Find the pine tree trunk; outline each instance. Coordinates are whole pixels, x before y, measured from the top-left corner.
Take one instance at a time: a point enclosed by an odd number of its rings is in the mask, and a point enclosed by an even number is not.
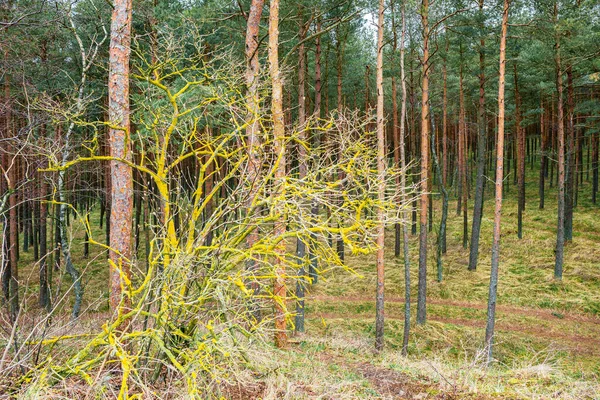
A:
[[[117,158],[110,161],[111,191],[110,224],[111,229],[109,258],[111,266],[110,271],[110,307],[113,312],[126,312],[130,307],[130,300],[128,295],[121,292],[123,281],[131,278],[129,261],[132,256],[131,240],[133,215],[133,187],[132,170],[130,166],[116,159],[123,159],[131,163],[132,155],[130,140],[129,68],[132,16],[132,0],[115,0],[111,24],[111,37],[109,54],[108,109],[108,116],[112,126],[109,130],[109,139],[110,157]]]
[[[429,0],[422,0],[421,13],[423,36],[422,87],[421,114],[421,171],[420,176],[421,180],[420,209],[419,263],[418,303],[417,306],[417,324],[425,324],[426,318],[427,256],[427,238],[428,196],[427,190],[428,186],[429,156],[429,77],[430,70],[429,55],[429,27],[428,22],[429,4]]]
[[[376,79],[377,101],[377,153],[378,189],[378,200],[379,204],[377,214],[378,225],[377,236],[377,257],[376,261],[377,269],[376,306],[376,336],[375,345],[376,351],[382,351],[384,343],[383,339],[384,333],[384,259],[385,243],[384,238],[385,230],[384,217],[385,187],[386,149],[385,143],[384,106],[383,77],[383,48],[384,44],[383,40],[384,26],[384,0],[379,0],[378,27],[377,54]]]
[[[563,272],[564,246],[565,238],[565,140],[564,123],[563,100],[562,69],[560,47],[560,37],[558,33],[556,34],[555,51],[556,85],[557,91],[557,137],[558,159],[558,206],[557,229],[557,237],[555,253],[555,262],[554,275],[555,279],[561,280]],[[558,13],[558,3],[555,1],[554,10],[554,22],[557,23]]]
[[[246,71],[245,79],[247,88],[247,100],[249,124],[246,129],[246,144],[248,155],[246,182],[249,191],[249,195],[245,205],[246,215],[253,213],[259,185],[258,180],[261,162],[259,154],[260,137],[260,122],[258,116],[260,109],[259,85],[260,65],[258,51],[260,28],[260,22],[264,6],[264,0],[252,0],[248,16],[245,43]],[[246,247],[251,249],[259,239],[259,233],[258,229],[253,229],[246,238]],[[254,294],[258,294],[261,288],[254,279],[249,285]],[[247,262],[246,268],[254,272],[257,268],[256,262],[251,259]],[[261,319],[259,307],[254,306],[253,314],[257,321]]]
[[[572,69],[571,65],[566,66],[567,82],[567,139],[565,157],[566,155],[565,168],[565,223],[565,241],[571,241],[573,233],[573,217],[575,180],[577,179],[575,163],[576,156],[575,151],[575,139],[574,110],[575,106],[574,101],[574,93]]]
[[[17,177],[17,165],[16,161],[17,153],[15,143],[8,146],[10,152],[7,157],[12,157],[5,165],[9,170],[5,169],[8,179],[6,188],[9,193],[8,202],[9,209],[8,214],[9,224],[8,233],[8,241],[9,265],[7,269],[10,317],[11,322],[15,324],[19,309],[18,248],[17,201],[17,193],[15,192]],[[6,106],[5,115],[5,135],[9,142],[12,142],[13,129],[13,125],[11,109],[12,106],[10,88],[10,77],[7,72],[4,77],[5,101]],[[4,55],[6,63],[7,60],[7,49]]]
[[[411,303],[411,278],[409,252],[408,214],[406,210],[408,205],[408,200],[406,194],[406,189],[407,185],[406,178],[406,154],[405,137],[407,95],[405,69],[404,61],[405,55],[406,22],[405,13],[405,2],[401,2],[401,15],[402,25],[400,49],[400,65],[402,96],[399,139],[401,178],[401,196],[402,216],[404,273],[405,283],[404,325],[403,333],[402,354],[406,355],[408,352],[408,344],[410,329]]]
[[[315,95],[314,114],[317,118],[321,118],[322,91],[321,70],[321,57],[322,53],[320,36],[317,36],[315,40]],[[318,279],[318,263],[317,258],[311,245],[309,249],[309,257],[310,261],[309,274],[311,284],[316,284]],[[313,145],[316,150],[319,151],[321,146],[321,132],[317,130],[313,134]],[[311,216],[316,220],[319,214],[319,204],[316,199],[311,206]],[[322,27],[320,16],[317,20],[316,27],[317,31],[320,32]],[[312,243],[316,242],[317,238],[316,234],[312,234]]]
[[[285,131],[284,118],[282,104],[282,82],[279,67],[279,57],[278,53],[279,39],[279,0],[270,0],[268,57],[270,77],[272,82],[272,94],[271,105],[273,120],[274,152],[279,158],[274,177],[274,197],[278,197],[284,188],[285,174]],[[284,244],[280,243],[276,251],[281,255],[276,262],[275,269],[274,289],[273,293],[275,297],[275,343],[277,347],[283,348],[287,346],[286,322],[284,305],[286,300],[285,267],[282,261],[282,257],[285,252]],[[286,221],[281,209],[277,212],[281,214],[275,224],[274,233],[275,237],[283,235],[286,229]]]
[[[545,191],[545,174],[547,166],[546,163],[547,159],[546,150],[547,130],[546,121],[546,112],[542,98],[542,94],[540,92],[540,106],[541,110],[540,121],[540,161],[539,184],[539,209],[544,209]]]
[[[467,168],[468,160],[468,152],[466,115],[464,95],[463,82],[462,55],[462,45],[461,48],[461,60],[459,84],[459,101],[460,105],[459,118],[459,147],[461,151],[460,173],[459,173],[462,189],[461,197],[459,197],[458,202],[462,202],[463,230],[463,248],[467,250],[468,244],[468,195],[469,191],[468,184],[468,172]]]
[[[597,198],[599,175],[599,155],[598,146],[599,142],[598,138],[599,134],[597,132],[592,134],[591,142],[592,150],[592,203],[595,204],[597,203]]]
[[[47,229],[48,207],[47,203],[48,191],[48,183],[46,177],[43,173],[40,173],[40,191],[39,198],[40,204],[39,227],[39,249],[40,253],[39,272],[39,305],[49,311],[51,310],[51,298],[49,274],[51,274],[52,264],[47,262],[48,255],[47,244]],[[44,123],[40,128],[40,137],[44,144],[46,141],[46,126]],[[47,168],[48,164],[47,158],[43,157],[41,168]]]
[[[502,198],[502,194],[504,174],[503,170],[504,158],[505,92],[506,48],[506,42],[508,26],[509,0],[504,0],[500,45],[499,68],[498,111],[498,127],[496,161],[495,198],[495,207],[491,263],[490,280],[488,300],[485,346],[487,355],[487,365],[491,363],[493,351],[493,343],[495,323],[495,313],[497,297],[498,276],[501,230]]]
[[[515,103],[515,128],[517,140],[517,174],[518,196],[518,237],[520,240],[523,236],[523,214],[525,206],[525,172],[526,154],[525,131],[521,124],[521,99],[519,90],[518,79],[517,65],[515,61],[514,65]]]
[[[298,118],[299,128],[298,137],[301,142],[307,142],[306,117],[306,66],[306,54],[304,42],[310,25],[304,21],[302,13],[302,6],[300,6],[300,25],[298,55],[299,59],[298,72]],[[296,296],[298,300],[296,304],[295,332],[304,332],[304,297],[306,281],[306,270],[304,266],[304,260],[306,253],[306,243],[298,237],[296,247],[296,255],[301,266],[298,272],[298,277],[296,287]],[[307,151],[304,145],[297,146],[298,152],[298,179],[305,179],[307,172]]]
[[[471,237],[469,261],[468,270],[476,270],[478,261],[480,232],[483,212],[485,181],[485,169],[487,142],[485,106],[485,41],[484,37],[485,33],[483,6],[484,0],[479,0],[480,35],[479,58],[479,92],[478,115],[477,163],[477,171]]]
[[[442,133],[442,186],[445,187],[447,186],[448,149],[447,144],[448,140],[447,111],[448,100],[447,79],[447,59],[449,46],[448,33],[447,29],[445,33],[446,39],[445,52],[445,56],[443,60],[443,88]],[[443,251],[445,254],[445,237],[443,237]]]
[[[399,135],[400,135],[398,123],[397,85],[396,76],[392,75],[391,81],[392,107],[392,137],[393,149],[394,165],[400,169],[400,160]],[[392,31],[393,37],[392,46],[392,58],[395,63],[395,59],[397,48],[397,34],[394,9],[395,4],[394,0],[391,0],[390,5],[392,13]],[[395,232],[394,243],[394,253],[395,257],[399,257],[401,253],[401,225],[398,221],[394,227]],[[396,184],[400,186],[400,177],[396,177]]]

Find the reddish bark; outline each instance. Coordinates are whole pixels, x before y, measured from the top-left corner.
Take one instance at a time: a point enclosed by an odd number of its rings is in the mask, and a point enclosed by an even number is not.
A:
[[[419,275],[418,294],[417,317],[417,324],[424,324],[426,321],[426,288],[427,266],[427,231],[428,209],[428,196],[429,147],[429,77],[430,70],[429,49],[429,26],[428,22],[429,0],[422,0],[421,15],[423,30],[422,89],[421,120],[421,167],[420,176],[421,180],[420,209],[419,263]]]
[[[111,38],[109,54],[108,113],[110,123],[109,136],[110,156],[116,158],[110,162],[111,179],[110,246],[110,259],[117,268],[111,266],[110,275],[110,306],[112,310],[117,310],[121,305],[126,311],[130,303],[128,296],[123,296],[122,289],[123,280],[121,274],[128,278],[130,277],[130,262],[132,255],[131,239],[133,214],[133,184],[131,167],[125,163],[115,159],[122,159],[131,162],[132,156],[130,138],[129,75],[129,67],[131,34],[132,0],[115,0],[111,25]]]
[[[501,228],[502,198],[502,194],[504,174],[504,137],[505,115],[505,86],[506,42],[508,26],[509,0],[504,0],[500,45],[499,68],[498,111],[498,127],[496,161],[495,200],[495,207],[492,250],[492,254],[490,278],[485,343],[487,354],[487,362],[490,363],[492,357],[495,320],[495,315],[497,295],[499,259]]]

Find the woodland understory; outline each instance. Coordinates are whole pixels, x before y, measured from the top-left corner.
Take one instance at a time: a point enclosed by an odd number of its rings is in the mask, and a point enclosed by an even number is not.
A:
[[[11,0],[0,2],[0,94],[0,399],[600,399],[600,214],[598,194],[600,138],[600,2],[596,0],[194,0]]]

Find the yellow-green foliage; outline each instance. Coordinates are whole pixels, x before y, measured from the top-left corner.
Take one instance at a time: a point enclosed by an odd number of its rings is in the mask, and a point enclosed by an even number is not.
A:
[[[274,174],[282,154],[272,154],[273,139],[267,114],[248,115],[241,71],[226,58],[204,53],[199,42],[195,54],[169,43],[157,64],[138,57],[134,78],[138,84],[140,110],[133,116],[138,128],[130,138],[138,156],[132,162],[99,155],[96,137],[84,145],[67,164],[50,163],[49,171],[68,170],[78,165],[114,160],[129,164],[152,192],[157,222],[145,221],[151,240],[146,244],[147,258],[138,256],[124,261],[132,265],[132,277],[121,274],[122,292],[132,307],[120,307],[99,326],[91,326],[89,332],[79,335],[62,334],[49,336],[36,330],[25,342],[26,348],[39,348],[41,357],[36,361],[29,357],[27,372],[10,385],[17,391],[21,387],[52,388],[62,381],[75,378],[100,394],[105,388],[96,378],[110,370],[118,383],[117,397],[124,399],[145,398],[148,385],[179,381],[190,399],[212,397],[221,383],[232,379],[233,365],[252,365],[246,349],[264,345],[272,330],[272,307],[275,302],[284,309],[291,324],[288,298],[273,294],[272,281],[277,275],[277,262],[283,261],[285,278],[292,287],[309,281],[308,276],[297,276],[300,268],[311,263],[308,255],[299,260],[292,245],[302,239],[320,267],[320,273],[353,272],[329,245],[328,237],[341,238],[352,254],[369,254],[375,250],[376,208],[383,207],[387,223],[397,223],[399,214],[397,169],[389,168],[384,176],[389,196],[383,204],[377,201],[376,147],[367,128],[370,121],[355,114],[338,114],[325,120],[311,119],[302,129],[323,139],[319,146],[297,140],[299,131],[291,127],[286,134],[286,147],[305,146],[308,150],[309,174],[300,178],[292,167],[284,181],[284,190],[275,187]],[[257,119],[261,128],[261,162],[258,177],[252,182],[247,180],[248,155],[244,140],[245,127]],[[108,249],[82,214],[74,221],[87,229],[90,245]],[[274,235],[274,222],[283,219],[288,223],[284,234]],[[191,179],[185,175],[189,163],[199,166]],[[310,204],[317,202],[322,210],[317,216],[310,213]],[[258,230],[258,240],[249,244],[245,240],[252,231]],[[52,348],[69,349],[55,356]],[[283,244],[288,246],[283,254],[276,250]],[[257,196],[247,202],[250,192]]]

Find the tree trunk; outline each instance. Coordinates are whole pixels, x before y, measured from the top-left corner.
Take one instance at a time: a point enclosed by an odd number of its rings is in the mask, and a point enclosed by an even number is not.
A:
[[[468,154],[467,129],[463,82],[462,51],[462,45],[461,48],[461,61],[459,83],[459,132],[459,148],[461,153],[460,162],[460,170],[459,177],[462,186],[461,197],[458,198],[458,203],[462,202],[463,230],[463,247],[465,250],[468,246],[468,186],[467,182],[468,178],[467,172]]]
[[[285,171],[285,129],[282,105],[282,82],[279,67],[278,47],[279,43],[279,0],[270,0],[268,57],[270,67],[269,71],[272,84],[272,99],[271,104],[273,120],[274,151],[279,159],[274,176],[274,197],[278,197],[284,189]],[[282,242],[276,250],[282,256],[277,258],[275,269],[274,289],[275,305],[275,343],[277,347],[283,348],[287,346],[286,320],[284,307],[286,300],[285,267],[282,260],[285,249]],[[286,221],[282,210],[278,210],[279,218],[275,223],[274,232],[275,237],[283,235],[286,229]]]
[[[443,262],[442,258],[443,250],[443,239],[446,235],[446,231],[448,210],[448,193],[443,183],[438,157],[435,144],[436,135],[437,131],[435,125],[435,119],[431,111],[431,123],[432,127],[431,142],[431,148],[433,163],[436,170],[436,174],[441,193],[442,193],[442,209],[441,220],[438,233],[436,258],[437,274],[437,281],[442,283],[443,277]]]
[[[572,69],[571,65],[566,66],[567,82],[567,133],[565,175],[565,237],[565,241],[571,241],[573,233],[573,222],[574,192],[575,180],[577,179],[575,161],[576,161],[575,148],[574,144],[575,140],[574,111],[575,106],[574,101],[574,90]]]
[[[408,145],[409,156],[412,154],[414,160],[417,156],[416,146],[417,140],[416,117],[416,105],[417,101],[416,96],[416,92],[414,78],[414,73],[415,69],[413,66],[413,60],[416,58],[413,53],[414,45],[411,50],[411,54],[409,66],[410,86],[410,99],[411,105],[409,138]],[[413,200],[411,206],[411,235],[417,235],[417,206],[418,200],[417,196],[413,196]],[[418,162],[413,162],[413,184],[417,185],[418,181]],[[408,43],[413,41],[408,30],[409,38]]]
[[[485,24],[483,9],[484,0],[479,0],[480,34],[479,61],[479,92],[478,115],[477,163],[477,171],[471,237],[469,263],[468,270],[476,270],[478,261],[480,232],[483,212],[485,181],[485,168],[487,141],[485,106],[485,43],[484,34]]]
[[[394,74],[391,79],[392,103],[392,137],[393,149],[394,165],[399,168],[400,164],[399,133],[398,120],[397,87],[396,75]],[[390,5],[392,13],[392,31],[393,37],[392,46],[392,59],[394,63],[397,49],[397,34],[395,18],[394,0],[391,0]],[[395,257],[399,257],[401,253],[401,223],[396,223],[394,227],[395,232],[394,243],[394,253]],[[400,177],[396,177],[396,184],[400,186]]]
[[[422,0],[421,15],[423,30],[422,86],[421,119],[421,171],[420,176],[421,180],[420,209],[419,263],[419,275],[418,294],[417,317],[417,324],[423,324],[426,322],[426,290],[427,268],[427,233],[428,195],[427,191],[428,185],[429,155],[429,74],[430,70],[429,65],[429,27],[428,22],[429,0]]]
[[[39,174],[40,181],[39,183],[40,187],[39,202],[40,200],[39,230],[39,250],[40,254],[39,269],[39,305],[49,311],[51,310],[51,295],[49,281],[49,276],[51,272],[52,265],[47,262],[48,253],[47,246],[47,227],[48,207],[47,203],[48,189],[48,184],[43,172]],[[40,139],[46,143],[46,125],[42,124],[40,128]],[[47,168],[48,164],[47,158],[43,157],[41,168]]]
[[[546,162],[547,158],[546,153],[547,128],[546,123],[546,116],[547,116],[542,98],[542,93],[540,93],[540,106],[541,110],[540,121],[540,162],[539,185],[539,209],[544,209],[545,189],[545,182]]]
[[[405,2],[402,0],[401,11],[402,29],[401,33],[400,54],[400,65],[402,96],[399,139],[401,178],[401,195],[403,242],[404,275],[405,281],[404,327],[403,332],[402,355],[408,354],[408,344],[410,329],[411,301],[411,280],[409,250],[408,215],[406,209],[408,205],[408,200],[406,194],[406,158],[405,137],[407,92],[404,62],[405,50],[406,25],[405,10]]]
[[[315,95],[314,114],[317,118],[321,118],[322,91],[321,70],[321,56],[322,52],[321,45],[321,39],[318,35],[315,40]],[[310,248],[309,251],[310,266],[309,273],[310,279],[312,284],[316,284],[318,279],[317,268],[318,270],[317,258],[312,248]],[[321,145],[321,134],[318,130],[313,133],[313,144],[315,149],[319,150]],[[316,219],[319,214],[319,204],[316,199],[311,206],[311,215]],[[316,23],[317,31],[321,31],[321,20],[319,16]],[[312,235],[313,244],[317,239],[315,234]]]
[[[383,40],[384,22],[384,0],[379,0],[378,29],[376,77],[377,103],[377,162],[378,178],[379,182],[378,187],[378,213],[377,218],[378,222],[377,241],[377,277],[376,300],[376,336],[375,347],[377,351],[383,350],[384,322],[384,257],[385,245],[384,236],[385,230],[384,217],[385,187],[386,149],[385,145],[384,104],[383,79],[383,48],[384,44]]]
[[[599,176],[599,153],[598,149],[599,139],[598,141],[599,134],[596,132],[592,134],[591,142],[592,150],[592,203],[596,205],[597,199],[598,186]]]
[[[302,6],[300,6],[300,26],[299,39],[301,44],[298,48],[299,65],[298,70],[298,117],[299,129],[298,136],[300,142],[307,142],[306,119],[306,97],[305,93],[306,87],[306,54],[304,42],[307,34],[310,22],[305,22],[302,13]],[[304,296],[306,281],[306,270],[304,266],[304,260],[306,253],[306,243],[298,237],[296,247],[296,254],[300,267],[296,287],[296,296],[298,300],[296,304],[295,332],[304,332]],[[304,145],[297,146],[298,152],[298,175],[299,179],[305,178],[307,173],[307,151]]]
[[[110,156],[114,158],[110,162],[111,188],[110,231],[110,250],[109,254],[110,266],[110,307],[113,312],[124,313],[130,308],[130,301],[129,294],[122,293],[121,288],[124,281],[130,279],[130,262],[132,255],[131,239],[133,214],[133,190],[132,169],[124,162],[116,160],[121,158],[131,163],[132,157],[130,140],[129,69],[131,34],[132,0],[115,0],[111,24],[111,38],[109,54],[108,109],[108,116],[112,126],[109,130],[109,138]]]
[[[445,187],[447,186],[448,149],[447,144],[448,139],[447,112],[448,99],[447,90],[447,59],[449,46],[448,33],[446,29],[445,33],[446,39],[445,52],[445,56],[443,59],[443,93],[442,138],[442,186]],[[442,245],[443,253],[445,253],[445,237],[442,237]]]
[[[342,80],[343,62],[344,42],[342,38],[340,32],[338,28],[337,35],[338,33],[336,46],[337,50],[337,110],[340,115],[343,111],[342,88]],[[336,242],[336,248],[338,256],[343,263],[344,259],[344,243],[340,236]],[[343,171],[338,169],[337,174],[337,178],[340,182],[343,178]],[[339,198],[335,201],[342,202],[341,198]],[[341,148],[336,150],[341,152]],[[338,223],[338,229],[339,227],[339,221]]]
[[[6,173],[8,177],[7,185],[7,189],[9,193],[8,203],[9,209],[8,213],[9,225],[8,245],[9,261],[9,268],[7,272],[9,291],[10,318],[12,323],[15,323],[19,310],[19,301],[18,254],[17,193],[15,192],[17,177],[17,165],[16,161],[17,153],[17,149],[12,136],[13,132],[11,107],[10,80],[10,76],[6,72],[4,84],[6,108],[5,115],[5,136],[12,144],[7,147],[11,150],[8,157],[12,157],[8,164],[8,171]],[[5,61],[7,61],[7,51],[5,51]]]
[[[521,124],[521,99],[519,90],[518,79],[517,64],[515,61],[514,65],[515,103],[515,128],[517,140],[517,174],[518,196],[518,237],[520,240],[523,236],[523,214],[525,206],[525,170],[526,154],[525,131]]]
[[[247,99],[249,124],[246,129],[246,145],[248,153],[248,163],[246,181],[246,185],[249,191],[249,195],[245,206],[247,215],[253,212],[255,201],[258,191],[258,179],[261,161],[259,157],[260,134],[260,123],[259,116],[260,108],[259,85],[260,63],[258,53],[260,26],[260,22],[264,6],[264,0],[252,0],[248,16],[245,43],[246,71],[245,77],[247,89]],[[257,229],[253,229],[246,238],[246,248],[252,248],[259,239],[259,233]],[[260,289],[258,283],[254,280],[249,284],[254,294],[258,294]],[[247,263],[247,270],[256,270],[257,266],[254,260],[250,259]],[[261,319],[259,307],[254,306],[253,314],[257,321]]]
[[[78,318],[80,312],[83,295],[80,272],[75,267],[72,260],[67,232],[68,223],[67,218],[68,208],[67,204],[66,181],[66,169],[61,169],[58,173],[58,191],[60,203],[57,210],[57,228],[56,228],[57,247],[62,253],[65,264],[65,269],[73,281],[74,301],[72,312],[72,319]],[[66,165],[69,157],[71,144],[71,136],[75,123],[71,123],[65,135],[62,153],[62,166]],[[57,134],[60,139],[61,135],[61,125],[58,125]],[[56,255],[57,262],[60,256]]]
[[[497,297],[498,275],[501,228],[502,198],[503,181],[504,177],[503,169],[504,155],[504,130],[505,108],[505,83],[506,43],[508,24],[509,4],[509,0],[504,0],[504,4],[502,18],[502,24],[500,42],[499,71],[498,108],[498,127],[496,161],[495,198],[495,207],[490,280],[488,301],[485,346],[487,353],[487,365],[491,363],[493,351],[493,342],[495,322],[495,313]]]
[[[558,205],[557,228],[557,237],[555,253],[555,262],[554,277],[559,280],[562,280],[564,251],[565,231],[565,148],[563,98],[562,73],[562,69],[560,47],[560,34],[556,33],[555,52],[556,85],[557,91],[557,136],[558,158]],[[558,3],[555,1],[554,10],[554,22],[557,23],[558,13]]]

